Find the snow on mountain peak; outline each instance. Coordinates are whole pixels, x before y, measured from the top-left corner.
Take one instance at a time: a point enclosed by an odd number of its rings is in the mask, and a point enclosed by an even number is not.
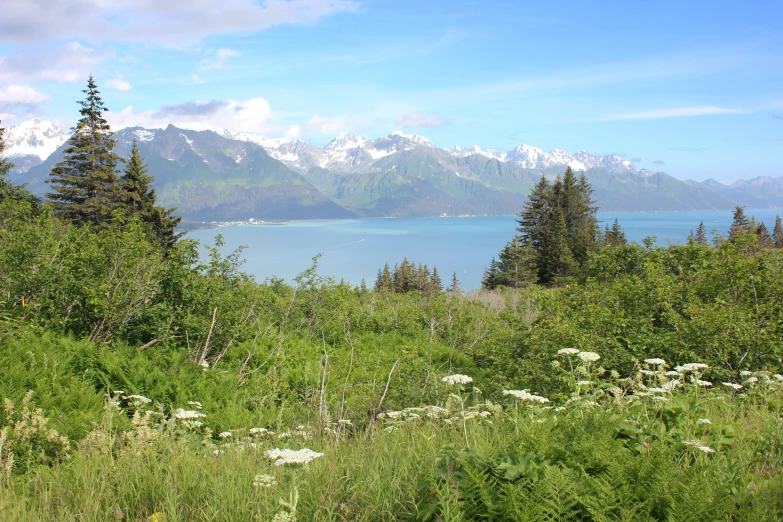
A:
[[[67,140],[69,136],[52,122],[44,119],[35,118],[21,123],[20,125],[7,128],[4,135],[6,146],[5,152],[8,156],[21,155],[34,155],[44,160]]]
[[[233,140],[250,142],[261,146],[264,148],[277,148],[284,144],[289,142],[290,140],[283,138],[268,138],[262,135],[248,132],[233,132],[227,129],[220,134],[225,138]]]
[[[367,140],[365,137],[356,135],[351,133],[340,133],[337,137],[324,147],[326,150],[344,150],[351,149],[362,146]]]

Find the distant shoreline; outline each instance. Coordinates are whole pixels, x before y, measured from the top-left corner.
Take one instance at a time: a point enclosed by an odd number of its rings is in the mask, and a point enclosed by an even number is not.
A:
[[[275,220],[257,220],[253,218],[246,220],[218,221],[200,221],[183,219],[178,229],[186,231],[223,228],[228,227],[259,226],[278,226],[293,223],[329,221],[350,221],[370,219],[427,219],[501,217],[516,217],[518,214],[504,214],[494,215],[483,214],[479,215],[450,215],[428,216],[412,216],[408,217],[390,216],[361,217],[349,218],[318,218]],[[623,211],[599,210],[597,214],[645,214],[668,213],[714,213],[732,212],[731,208],[726,210],[691,210]],[[783,215],[783,207],[772,207],[768,208],[747,208],[746,212],[751,214],[755,211],[762,210],[774,210],[779,208]]]

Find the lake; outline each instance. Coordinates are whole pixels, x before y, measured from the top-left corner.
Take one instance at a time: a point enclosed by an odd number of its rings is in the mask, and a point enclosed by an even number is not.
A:
[[[432,267],[436,265],[445,285],[450,282],[452,273],[456,273],[462,289],[478,288],[485,268],[515,233],[516,219],[513,215],[487,217],[409,218],[375,218],[371,219],[294,221],[276,225],[235,226],[190,231],[187,236],[211,244],[217,234],[222,234],[225,242],[224,252],[229,253],[241,245],[247,246],[242,256],[247,260],[243,269],[261,281],[274,275],[290,282],[297,274],[310,267],[313,255],[321,254],[318,273],[358,285],[363,277],[369,286],[374,283],[378,270],[387,262],[392,266],[405,258]],[[655,235],[659,245],[685,243],[689,234],[703,220],[708,231],[715,229],[725,234],[732,222],[732,211],[710,212],[598,213],[598,219],[611,224],[617,218],[630,241],[641,242],[644,237]],[[777,214],[783,214],[780,209],[746,210],[747,215],[765,222],[771,233]]]

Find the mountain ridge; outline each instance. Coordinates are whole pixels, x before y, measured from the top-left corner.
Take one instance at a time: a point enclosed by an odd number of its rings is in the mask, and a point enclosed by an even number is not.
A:
[[[783,177],[757,177],[725,185],[711,179],[703,182],[678,180],[662,172],[646,171],[617,155],[593,156],[584,151],[572,154],[556,148],[547,153],[537,147],[520,145],[504,153],[480,147],[440,149],[423,136],[397,131],[375,139],[343,133],[321,148],[299,139],[270,138],[250,133],[195,131],[168,125],[165,129],[125,128],[116,132],[117,154],[126,158],[135,139],[154,179],[161,203],[177,207],[184,218],[204,220],[346,218],[361,217],[516,214],[522,208],[530,190],[542,175],[552,179],[569,167],[584,171],[594,190],[594,196],[600,208],[607,211],[729,210],[739,203],[751,207],[783,207]],[[52,131],[50,122],[40,120],[12,136],[27,135],[29,143],[36,143],[37,135],[49,129],[49,145],[59,139],[60,147],[36,164],[19,167],[10,175],[15,182],[27,182],[31,190],[40,196],[49,190],[44,183],[52,166],[61,159],[66,140]],[[17,139],[9,150],[12,161],[23,156],[13,151],[22,150]],[[31,150],[43,154],[45,147],[38,146]]]

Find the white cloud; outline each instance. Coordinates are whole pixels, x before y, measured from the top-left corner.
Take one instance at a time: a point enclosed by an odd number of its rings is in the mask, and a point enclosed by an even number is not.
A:
[[[31,87],[23,85],[9,85],[3,88],[0,88],[0,103],[11,104],[26,104],[30,105],[34,104],[38,104],[51,99],[51,97],[43,93],[37,91]]]
[[[122,91],[127,91],[133,89],[130,83],[124,79],[121,75],[117,75],[117,76],[106,81],[105,84],[109,87]]]
[[[155,43],[176,47],[193,45],[206,36],[242,31],[251,32],[282,24],[312,24],[331,14],[357,10],[360,5],[359,0],[268,0],[264,3],[253,0],[228,0],[222,3],[211,0],[64,0],[3,0],[3,15],[0,19],[0,33],[5,41],[31,43],[66,38],[85,38],[90,41],[130,41],[148,44]]]
[[[605,115],[599,118],[601,120],[624,120],[647,119],[683,117],[722,114],[735,114],[745,112],[738,109],[723,108],[712,106],[699,106],[697,107],[673,108],[658,109],[642,112],[613,114]]]
[[[308,120],[306,124],[307,129],[314,132],[325,134],[336,134],[351,130],[351,127],[348,123],[346,115],[341,115],[333,118],[325,117],[316,114]]]
[[[191,80],[193,84],[202,84],[207,82],[207,80],[203,78],[196,74],[192,74],[191,76]]]
[[[396,120],[396,124],[407,128],[431,128],[445,125],[448,122],[443,118],[436,115],[425,115],[418,112],[413,112],[398,117]]]
[[[140,126],[149,128],[162,127],[172,124],[178,127],[196,130],[212,130],[217,131],[226,130],[265,133],[272,127],[269,122],[273,115],[270,105],[264,98],[252,98],[245,101],[228,100],[224,101],[215,100],[206,102],[202,101],[192,102],[176,105],[164,106],[157,110],[135,111],[132,106],[127,107],[119,112],[107,112],[106,117],[113,129],[119,129],[131,126]]]
[[[113,57],[113,53],[107,52],[100,52],[75,42],[68,42],[56,48],[48,50],[22,48],[24,49],[11,57],[0,57],[0,82],[36,81],[37,80],[52,81],[60,83],[72,83],[86,81],[90,73],[94,71],[99,64]]]
[[[214,58],[210,59],[205,59],[200,62],[199,68],[204,71],[212,69],[223,69],[225,66],[228,58],[241,55],[238,51],[226,48],[219,48],[214,53]]]

